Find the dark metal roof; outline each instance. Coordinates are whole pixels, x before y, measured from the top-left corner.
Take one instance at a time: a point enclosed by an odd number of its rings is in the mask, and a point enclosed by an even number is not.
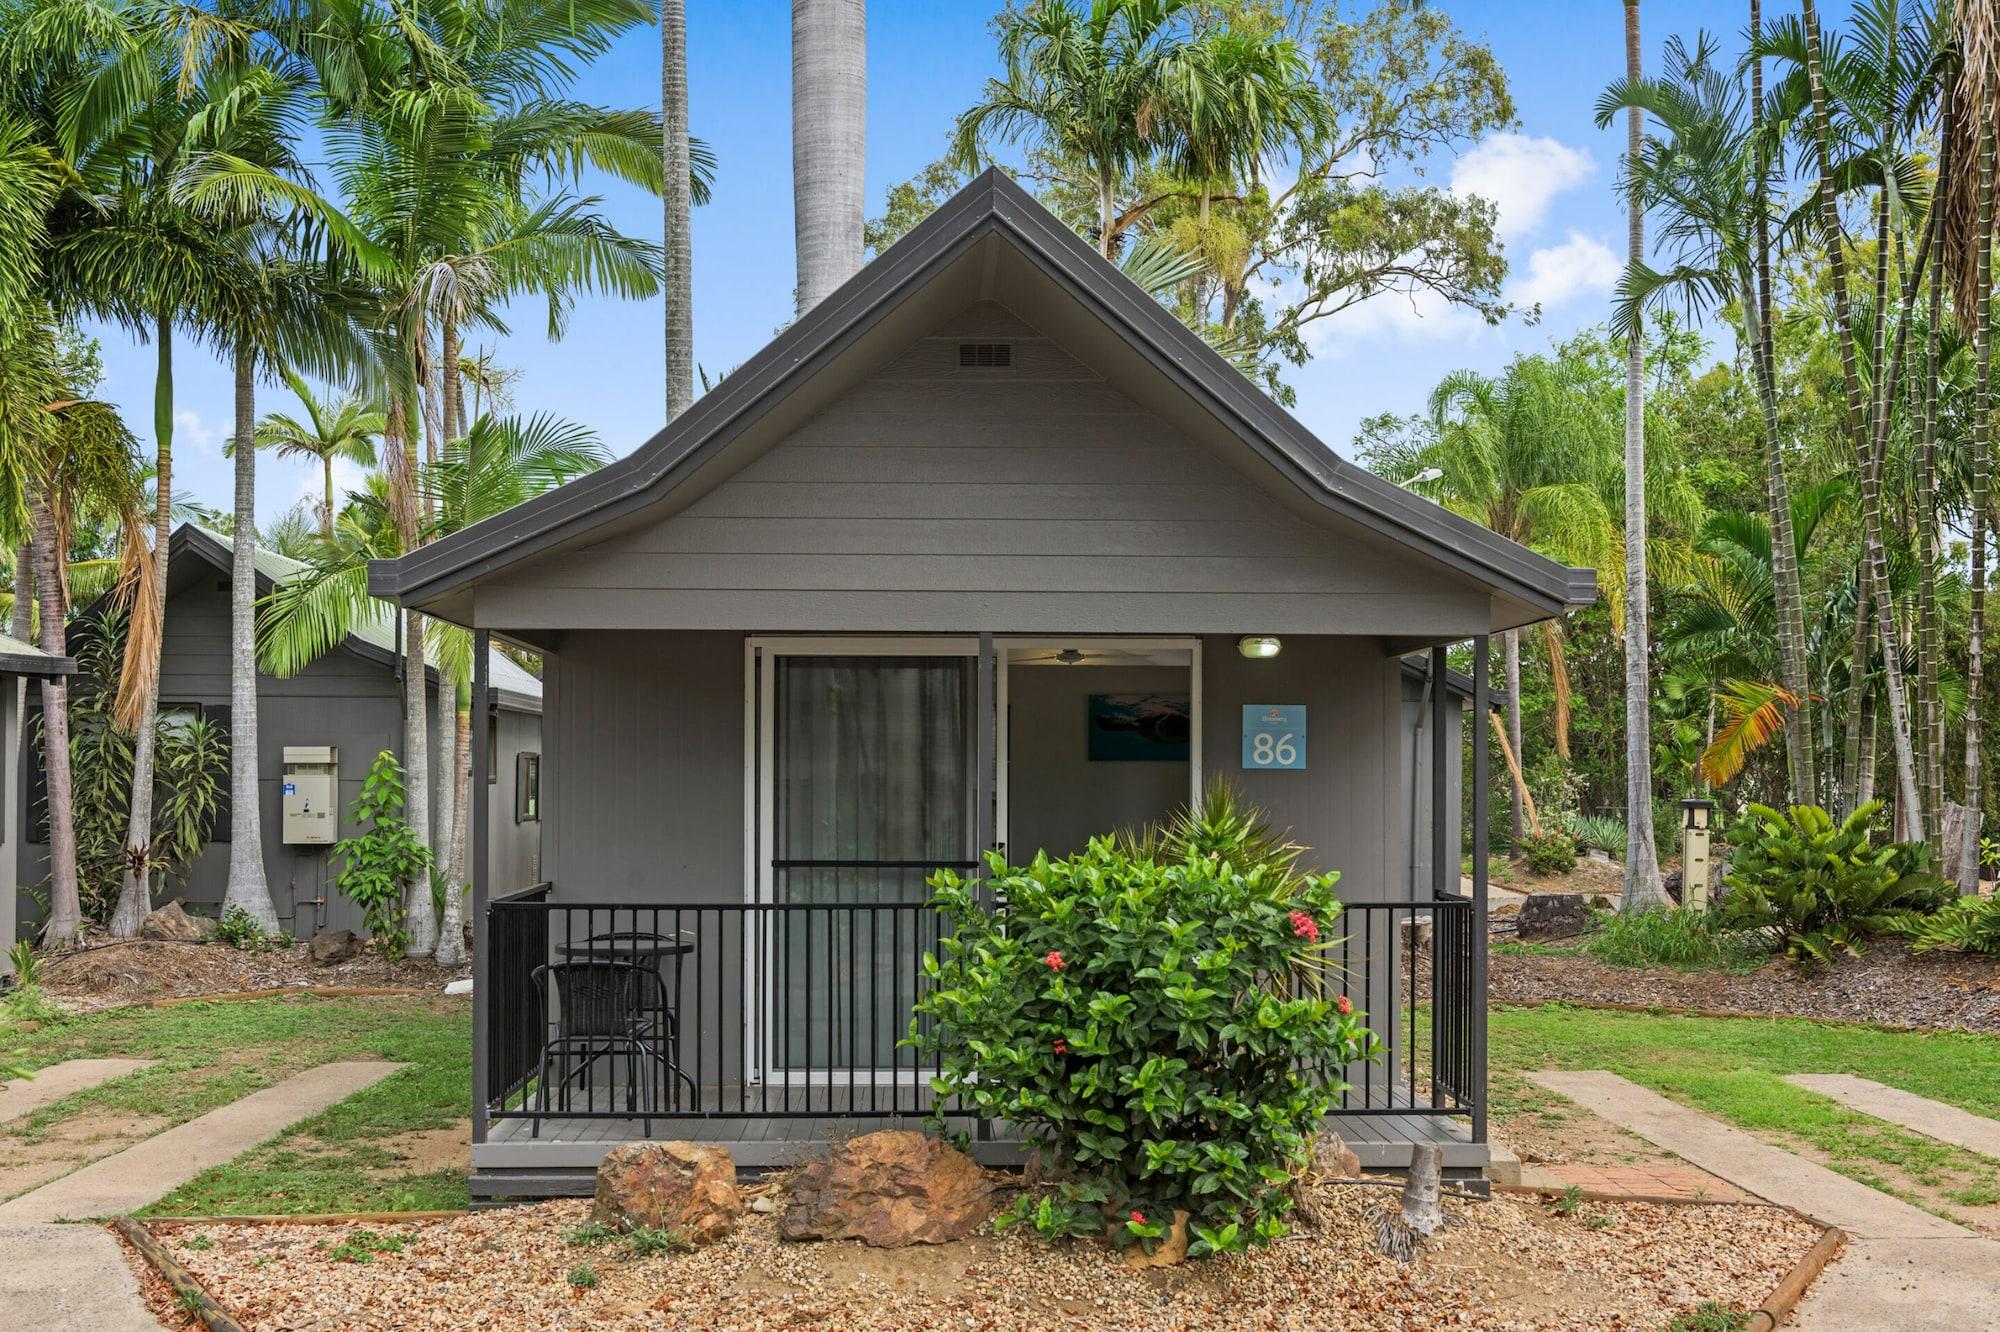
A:
[[[201,559],[226,574],[233,568],[233,546],[229,539],[189,522],[175,528],[169,543],[170,570],[175,556],[188,555]],[[398,665],[397,643],[391,623],[396,617],[385,606],[382,626],[368,625],[365,631],[351,632],[338,646],[365,660],[393,670]],[[491,685],[493,702],[511,711],[538,713],[543,709],[539,682],[495,651],[492,659],[505,665],[507,685]],[[259,546],[256,552],[256,595],[260,599],[270,595],[285,572],[298,563]],[[436,666],[426,665],[426,678],[434,683],[439,677]]]
[[[1468,702],[1473,697],[1474,683],[1471,675],[1446,667],[1446,686],[1448,694]],[[1401,657],[1401,666],[1404,676],[1417,681],[1426,681],[1429,676],[1429,660],[1425,655]],[[1508,699],[1507,690],[1488,686],[1489,709],[1497,711],[1505,707]]]
[[[370,592],[409,605],[425,605],[452,590],[660,501],[719,450],[977,243],[997,236],[1143,354],[1149,363],[1321,507],[1550,615],[1596,600],[1595,571],[1562,566],[1340,458],[1003,173],[989,169],[633,453],[599,470],[396,560],[370,564]]]
[[[0,632],[0,674],[35,677],[50,677],[74,674],[78,668],[73,658],[49,653],[35,645]]]

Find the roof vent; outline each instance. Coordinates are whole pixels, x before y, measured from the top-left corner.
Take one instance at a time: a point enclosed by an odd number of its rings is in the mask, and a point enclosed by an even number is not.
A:
[[[960,368],[975,369],[1010,369],[1012,365],[1012,345],[1006,342],[961,342],[958,349],[958,364]]]

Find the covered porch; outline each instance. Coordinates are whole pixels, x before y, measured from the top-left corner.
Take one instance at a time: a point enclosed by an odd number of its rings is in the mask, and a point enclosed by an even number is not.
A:
[[[932,872],[979,873],[978,848],[1065,855],[1085,837],[1155,821],[1199,796],[1206,775],[1223,774],[1306,847],[1308,866],[1343,870],[1331,985],[1367,1014],[1382,1054],[1347,1070],[1333,1125],[1369,1169],[1400,1169],[1418,1140],[1442,1143],[1448,1172],[1475,1176],[1484,1165],[1484,895],[1460,892],[1458,765],[1467,703],[1483,706],[1484,678],[1455,694],[1437,648],[1417,672],[1375,638],[1287,635],[1277,659],[1247,658],[1231,636],[605,634],[543,639],[549,717],[541,808],[550,881],[498,893],[476,865],[474,1197],[482,1199],[588,1192],[597,1162],[617,1142],[676,1138],[723,1142],[746,1170],[793,1164],[833,1137],[937,1121],[970,1135],[975,1156],[999,1166],[1023,1159],[1019,1133],[933,1097],[930,1065],[905,1041],[944,923],[926,902]],[[652,1037],[640,1046],[562,1042],[586,996],[562,988],[596,967],[644,968]],[[1261,770],[1240,752],[1245,702],[1301,699],[1314,763]]]

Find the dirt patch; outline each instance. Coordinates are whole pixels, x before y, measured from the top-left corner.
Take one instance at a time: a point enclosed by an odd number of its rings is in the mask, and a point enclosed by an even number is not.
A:
[[[168,1126],[168,1118],[106,1109],[87,1109],[71,1114],[46,1129],[29,1136],[16,1132],[0,1133],[0,1200],[12,1198],[144,1139]]]
[[[1335,1187],[1321,1198],[1332,1224],[1249,1255],[1136,1274],[1098,1242],[1053,1246],[1022,1232],[900,1251],[871,1251],[857,1244],[780,1244],[773,1215],[749,1214],[735,1236],[698,1253],[631,1258],[615,1243],[575,1246],[565,1236],[588,1215],[586,1202],[562,1201],[400,1226],[341,1227],[207,1226],[164,1230],[167,1245],[249,1329],[436,1329],[472,1326],[612,1329],[673,1327],[766,1328],[1281,1328],[1413,1329],[1448,1325],[1486,1329],[1656,1328],[1705,1300],[1753,1308],[1817,1238],[1817,1229],[1775,1209],[1596,1205],[1567,1218],[1536,1201],[1515,1197],[1447,1204],[1456,1219],[1412,1266],[1403,1269],[1374,1253],[1367,1212],[1390,1196],[1375,1188]],[[341,1259],[365,1248],[368,1262]]]
[[[1809,970],[1778,959],[1747,975],[1612,967],[1585,956],[1492,954],[1489,963],[1489,994],[1494,1001],[1533,1000],[1635,1003],[1761,1015],[1830,1018],[2000,1033],[2000,959],[1947,952],[1913,953],[1900,939],[1871,940],[1862,956]]]
[[[368,1173],[380,1177],[395,1177],[414,1174],[428,1174],[451,1170],[463,1171],[469,1167],[471,1126],[468,1118],[446,1128],[401,1133],[374,1140],[369,1144],[393,1155],[396,1159],[394,1164],[373,1168]]]
[[[1517,893],[1566,893],[1607,896],[1615,901],[1623,891],[1623,866],[1617,861],[1599,860],[1584,854],[1571,871],[1557,874],[1538,874],[1529,869],[1525,862],[1496,857],[1489,865],[1489,886],[1504,888]]]
[[[213,942],[197,944],[134,940],[94,944],[43,959],[41,982],[44,992],[64,1007],[79,1011],[121,1006],[158,999],[309,986],[442,988],[449,981],[471,975],[469,965],[448,970],[423,957],[390,963],[372,954],[329,967],[313,963],[304,944],[252,952]]]

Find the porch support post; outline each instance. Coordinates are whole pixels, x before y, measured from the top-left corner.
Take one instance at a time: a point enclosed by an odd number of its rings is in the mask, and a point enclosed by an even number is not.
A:
[[[995,767],[997,746],[996,717],[996,669],[993,637],[990,632],[980,632],[978,640],[976,699],[976,762],[975,859],[981,859],[995,844]]]
[[[471,701],[471,785],[469,833],[472,888],[472,920],[474,924],[473,967],[474,974],[471,1139],[476,1144],[486,1142],[490,1045],[489,1036],[489,1008],[493,997],[489,987],[492,923],[488,915],[491,805],[492,791],[484,780],[490,764],[488,716],[492,703],[489,681],[490,630],[473,630]]]
[[[1457,886],[1452,876],[1456,867],[1448,853],[1447,813],[1450,807],[1448,796],[1449,751],[1447,746],[1449,690],[1445,647],[1433,647],[1429,655],[1428,686],[1430,709],[1430,835],[1433,902],[1456,894]],[[1434,939],[1441,933],[1433,930]]]
[[[1473,730],[1477,738],[1473,746],[1472,918],[1473,922],[1471,995],[1469,999],[1472,1045],[1472,1082],[1475,1097],[1472,1118],[1472,1135],[1475,1142],[1487,1142],[1488,1060],[1488,827],[1490,682],[1489,678],[1490,636],[1482,634],[1473,639]]]

